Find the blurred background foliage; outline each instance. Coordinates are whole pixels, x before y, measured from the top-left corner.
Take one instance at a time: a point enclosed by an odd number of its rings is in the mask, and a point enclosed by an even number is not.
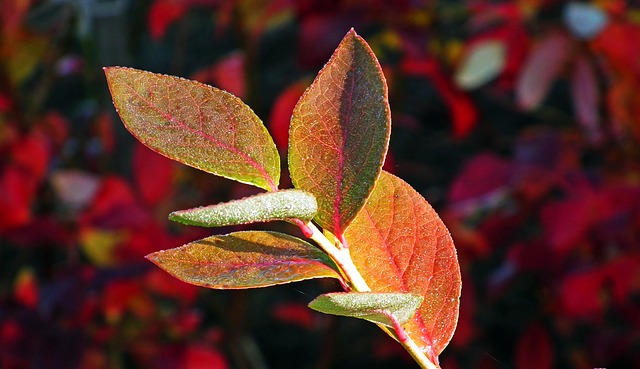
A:
[[[434,205],[454,235],[464,276],[459,328],[440,360],[443,368],[640,368],[640,47],[640,8],[637,3],[614,0],[571,2],[548,0],[489,1],[351,0],[143,0],[1,0],[0,33],[0,367],[6,369],[35,368],[209,368],[412,368],[416,366],[401,348],[373,326],[359,321],[318,315],[305,307],[316,294],[340,288],[332,282],[315,281],[248,291],[209,291],[176,281],[147,262],[143,255],[203,237],[213,232],[168,223],[169,211],[228,200],[252,193],[249,188],[178,165],[137,144],[123,128],[111,104],[101,66],[121,65],[196,79],[230,91],[245,100],[266,123],[281,151],[286,152],[288,120],[294,104],[350,27],[354,27],[372,45],[388,80],[394,127],[387,169],[405,179]]]

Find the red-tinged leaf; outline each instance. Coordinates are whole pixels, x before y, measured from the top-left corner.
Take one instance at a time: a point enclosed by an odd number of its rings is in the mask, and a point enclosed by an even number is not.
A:
[[[0,232],[13,228],[27,224],[31,219],[31,203],[35,194],[36,186],[30,175],[26,174],[21,170],[12,166],[4,168],[0,173],[0,210]]]
[[[286,323],[301,327],[305,329],[310,330],[317,328],[319,320],[319,315],[313,312],[306,304],[300,303],[282,303],[274,307],[271,314],[276,320]]]
[[[548,334],[544,328],[538,325],[530,325],[526,330],[517,343],[516,352],[516,369],[550,369],[554,367],[554,354],[552,345]]]
[[[585,193],[584,196],[575,196],[562,201],[548,202],[542,209],[540,215],[544,228],[547,241],[553,250],[560,255],[565,255],[578,245],[588,237],[588,230],[592,227],[596,213],[595,202],[593,196]]]
[[[602,269],[597,268],[587,270],[573,273],[566,276],[561,282],[559,286],[558,296],[560,313],[572,319],[580,319],[597,320],[601,319],[604,311],[605,303],[604,289],[606,278],[606,274]]]
[[[424,300],[413,318],[404,325],[408,335],[422,348],[429,359],[437,364],[437,357],[450,341],[457,324],[461,289],[461,276],[455,248],[449,232],[436,213],[423,197],[402,180],[386,172],[382,172],[367,202],[345,233],[354,263],[373,292],[393,292],[410,293],[423,296]]]
[[[49,142],[45,136],[36,131],[16,141],[12,147],[11,152],[11,156],[13,164],[27,172],[37,181],[43,178],[47,169],[50,157],[49,146]]]
[[[428,78],[433,84],[449,109],[453,126],[453,134],[455,138],[460,139],[464,138],[472,131],[476,124],[478,119],[478,113],[477,109],[469,97],[452,83],[450,79],[444,72],[437,61],[428,59],[424,60],[406,59],[401,66],[406,73],[422,76]]]
[[[640,292],[640,254],[636,253],[629,253],[609,262],[604,269],[608,284],[611,288],[611,295],[615,303],[619,306],[624,306],[630,303],[634,294]]]
[[[26,267],[22,267],[17,276],[14,285],[14,296],[16,300],[27,308],[32,309],[36,307],[39,299],[38,285],[33,269]]]
[[[275,285],[315,278],[340,278],[337,272],[337,268],[327,255],[311,244],[289,235],[274,232],[248,231],[219,236],[214,236],[190,243],[181,247],[149,254],[147,258],[178,279],[192,284],[215,289],[240,289]]]
[[[600,121],[599,113],[600,103],[600,97],[597,78],[591,62],[585,57],[581,56],[575,60],[573,68],[571,89],[574,109],[578,121],[583,127],[593,141],[599,141],[601,133],[599,125]]]
[[[340,236],[366,200],[382,167],[387,150],[390,133],[390,112],[387,87],[380,67],[374,54],[363,39],[352,29],[346,35],[331,58],[299,101],[294,110],[289,133],[289,170],[294,186],[314,194],[318,201],[319,210],[315,220],[324,228]]]
[[[103,112],[98,115],[94,124],[93,130],[93,134],[97,136],[100,142],[103,151],[108,154],[113,153],[116,145],[114,131],[114,126],[113,121],[110,114],[105,113],[107,112]]]
[[[208,347],[202,346],[189,346],[184,355],[184,360],[183,365],[179,366],[185,369],[225,369],[229,368],[227,362],[222,354],[218,351]]]
[[[268,127],[276,145],[281,152],[286,152],[289,138],[289,125],[293,111],[298,101],[309,84],[305,81],[301,81],[293,84],[286,88],[276,99],[273,106],[268,123]]]
[[[185,305],[189,305],[193,304],[198,294],[198,287],[191,285],[181,281],[156,268],[147,273],[144,280],[147,288],[155,293],[165,297],[172,298]]]
[[[630,76],[626,78],[632,78],[637,79],[640,74],[640,69],[638,66],[638,60],[640,60],[640,48],[630,46],[630,40],[636,40],[640,39],[640,26],[634,23],[619,21],[609,23],[591,42],[591,46],[595,54],[603,57],[607,65],[609,65],[618,73]]]
[[[190,80],[122,67],[109,67],[105,71],[115,106],[128,130],[143,143],[154,150],[174,160],[214,174],[269,190],[276,190],[279,182],[280,168],[279,154],[266,128],[252,110],[238,98],[224,91]]]
[[[155,204],[168,196],[173,191],[173,182],[176,171],[176,167],[174,162],[156,153],[140,144],[134,146],[132,162],[134,179],[138,189],[140,196],[145,203],[151,205]]]
[[[458,214],[462,216],[467,216],[479,210],[494,207],[505,196],[513,174],[513,167],[512,163],[499,157],[489,153],[481,153],[469,160],[464,166],[450,187],[448,197],[452,209]]]
[[[223,90],[227,91],[241,99],[245,97],[246,90],[245,65],[245,58],[244,53],[237,51],[229,54],[221,58],[214,65],[196,71],[190,78],[200,82],[212,85]]]
[[[571,54],[571,41],[569,37],[562,33],[555,33],[548,36],[537,45],[531,53],[529,57],[521,71],[517,81],[515,92],[518,103],[523,109],[530,110],[536,109],[540,105],[550,89],[553,82],[559,75]]]
[[[149,7],[148,19],[149,31],[153,39],[160,39],[165,36],[170,25],[182,17],[186,12],[188,8],[188,4],[184,1],[161,0],[157,0]]]

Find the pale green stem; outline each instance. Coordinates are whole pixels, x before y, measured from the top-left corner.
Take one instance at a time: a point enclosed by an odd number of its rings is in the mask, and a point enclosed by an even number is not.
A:
[[[326,237],[313,223],[310,222],[305,225],[306,229],[305,235],[316,242],[336,263],[352,289],[357,292],[371,292],[371,290],[354,264],[350,255],[349,248],[339,247],[330,241]],[[387,327],[379,325],[385,332],[402,344],[409,353],[420,366],[422,369],[439,369],[438,366],[429,360],[424,353],[410,337],[404,333],[404,329],[398,324],[396,326],[397,333],[393,332]]]

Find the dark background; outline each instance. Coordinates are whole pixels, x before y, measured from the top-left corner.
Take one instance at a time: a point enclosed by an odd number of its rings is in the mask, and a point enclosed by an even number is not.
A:
[[[196,79],[238,94],[264,120],[285,155],[288,118],[297,99],[351,26],[368,41],[383,66],[390,89],[393,129],[387,169],[409,182],[437,209],[455,239],[464,279],[460,321],[454,339],[441,356],[442,368],[640,368],[640,8],[637,3],[609,0],[575,3],[539,0],[504,2],[472,1],[169,0],[143,1],[64,1],[2,0],[0,10],[0,368],[248,368],[416,368],[403,349],[366,321],[318,315],[305,307],[319,293],[339,289],[333,282],[317,280],[257,290],[219,291],[200,289],[173,279],[143,259],[148,253],[181,245],[212,232],[168,223],[166,216],[170,211],[242,197],[253,190],[168,161],[139,145],[123,127],[112,106],[101,67],[119,65]],[[492,53],[465,67],[465,59],[495,42],[505,54]],[[463,74],[476,73],[473,86],[456,83]]]

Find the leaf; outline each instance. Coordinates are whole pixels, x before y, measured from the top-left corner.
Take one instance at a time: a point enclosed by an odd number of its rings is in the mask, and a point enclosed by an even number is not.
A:
[[[599,125],[600,121],[599,113],[600,105],[600,97],[596,73],[590,61],[586,57],[582,56],[575,60],[572,76],[571,91],[574,109],[578,121],[583,127],[594,143],[601,138],[601,134]]]
[[[423,300],[421,296],[405,293],[383,293],[361,292],[342,292],[340,293],[329,293],[319,296],[308,304],[310,308],[323,313],[328,314],[358,318],[373,322],[382,324],[389,327],[394,328],[394,323],[388,315],[392,315],[401,324],[405,323],[413,316]]]
[[[460,66],[456,72],[454,79],[458,87],[467,90],[474,89],[483,85],[498,76],[502,71],[505,65],[506,57],[506,48],[503,41],[488,39],[479,42],[473,45],[464,56]]]
[[[140,144],[136,144],[134,148],[132,159],[133,178],[141,198],[147,204],[154,205],[170,196],[173,189],[174,178],[176,173],[176,163],[152,151]]]
[[[311,244],[289,235],[273,232],[248,231],[219,236],[214,236],[190,243],[181,247],[152,253],[147,258],[166,271],[184,282],[215,289],[240,289],[269,286],[316,278],[340,278],[335,265],[326,254]]]
[[[373,292],[410,293],[424,297],[424,301],[412,319],[404,325],[406,332],[425,352],[432,362],[437,362],[437,357],[447,345],[453,335],[458,317],[461,282],[460,270],[453,242],[447,229],[436,213],[421,195],[400,179],[386,172],[382,172],[367,202],[345,233],[354,263]]]
[[[515,369],[550,369],[554,367],[554,352],[552,344],[548,334],[544,328],[536,323],[527,328],[519,339],[516,347],[515,364]]]
[[[277,189],[280,172],[280,159],[274,143],[265,127],[255,113],[238,98],[224,91],[190,80],[133,69],[120,67],[104,68],[115,106],[126,127],[136,138],[156,152],[187,165],[224,177],[269,190]]]
[[[573,35],[581,39],[589,40],[597,36],[606,26],[610,22],[607,13],[602,9],[597,6],[591,4],[575,2],[571,1],[565,6],[563,14],[564,22]]]
[[[294,186],[314,194],[317,198],[319,210],[315,220],[324,228],[340,236],[362,206],[368,196],[381,169],[387,149],[390,133],[390,112],[387,87],[380,67],[373,53],[364,40],[351,29],[344,38],[331,58],[296,105],[291,121],[289,139],[289,168]]]
[[[541,103],[547,94],[553,82],[558,76],[570,56],[571,41],[566,35],[559,33],[548,36],[535,47],[522,69],[518,77],[515,88],[515,92],[518,103],[523,109],[530,110],[536,109]]]
[[[317,211],[317,204],[314,196],[307,192],[293,189],[265,193],[237,200],[210,206],[173,212],[169,215],[169,219],[183,224],[207,227],[216,227],[270,221],[274,220],[297,219],[308,221],[314,217]]]

